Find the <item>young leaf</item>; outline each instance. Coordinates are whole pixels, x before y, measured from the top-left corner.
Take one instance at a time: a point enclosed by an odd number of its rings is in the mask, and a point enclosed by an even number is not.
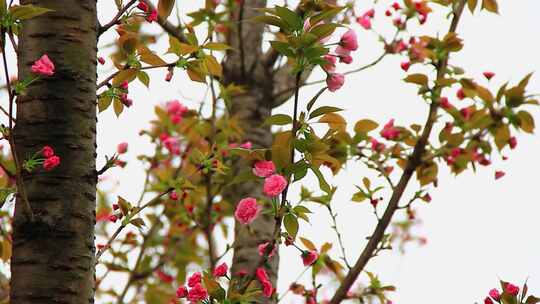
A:
[[[292,123],[292,119],[289,115],[283,114],[276,114],[272,116],[266,119],[266,120],[264,123],[264,125],[285,125],[290,124]]]
[[[313,111],[309,116],[309,120],[310,119],[329,113],[343,111],[343,109],[335,107],[329,106],[322,106]]]
[[[299,224],[297,219],[293,214],[289,213],[284,216],[283,223],[287,232],[295,239],[299,229]]]

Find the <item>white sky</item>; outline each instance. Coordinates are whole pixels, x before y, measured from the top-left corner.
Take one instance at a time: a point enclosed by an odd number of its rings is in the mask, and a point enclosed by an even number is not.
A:
[[[482,300],[489,289],[498,286],[498,277],[521,285],[528,277],[530,290],[540,292],[540,273],[539,212],[536,173],[540,148],[538,136],[518,136],[518,149],[506,154],[510,159],[505,162],[495,161],[492,167],[482,168],[475,174],[469,171],[454,179],[445,168],[440,174],[440,187],[430,192],[433,198],[432,204],[419,207],[419,215],[424,224],[416,231],[428,237],[428,245],[421,247],[409,246],[405,256],[396,251],[386,252],[370,262],[366,269],[378,273],[382,281],[397,286],[398,290],[390,297],[396,303],[471,303]],[[536,0],[519,0],[515,1],[500,1],[500,16],[478,12],[473,18],[467,10],[458,31],[465,42],[464,50],[451,58],[451,64],[463,66],[469,75],[479,79],[483,71],[489,70],[497,73],[493,83],[499,85],[509,80],[515,82],[529,72],[537,70],[540,65],[540,2]],[[165,70],[151,73],[152,78],[150,91],[140,84],[130,86],[130,94],[135,104],[117,119],[111,110],[99,115],[98,142],[100,163],[106,154],[112,154],[119,142],[126,141],[130,144],[128,159],[134,160],[123,170],[114,169],[112,173],[120,182],[118,193],[128,199],[135,199],[139,195],[143,180],[143,172],[135,159],[137,154],[152,152],[151,146],[137,134],[153,116],[153,106],[171,99],[178,99],[194,108],[205,93],[205,87],[187,80],[184,73],[178,70],[172,83],[164,83]],[[394,117],[397,124],[423,123],[428,108],[415,94],[416,88],[401,81],[405,74],[398,67],[403,58],[389,57],[375,68],[347,77],[345,86],[335,94],[324,94],[319,103],[346,108],[344,115],[351,124],[362,118],[372,118],[382,123]],[[350,199],[355,184],[360,184],[367,171],[358,166],[349,166],[331,183],[340,187],[333,203],[338,213],[339,227],[343,234],[349,260],[354,261],[374,227],[375,222],[369,205],[351,204]],[[315,212],[311,224],[302,224],[300,234],[314,240],[319,246],[326,241],[336,242],[326,210],[313,205]],[[381,47],[373,34],[356,27],[360,41],[360,47],[351,66],[341,66],[337,69],[345,71],[369,62],[381,53]],[[281,251],[280,291],[285,290],[302,270],[297,251],[289,247]],[[448,26],[442,14],[432,14],[425,28],[430,33],[446,33]],[[374,27],[378,32],[390,35],[383,9],[378,9]],[[100,20],[107,20],[115,13],[110,2],[100,1]],[[321,86],[315,86],[302,90],[302,100],[308,100]],[[539,77],[535,75],[530,86],[531,93],[540,93]],[[507,175],[496,183],[493,177],[495,168],[506,171]],[[284,303],[302,303],[301,298],[289,297]],[[285,105],[277,112],[290,112],[290,105]],[[99,75],[108,75],[111,71],[101,67]],[[161,52],[167,49],[163,39],[158,47]],[[313,80],[322,78],[322,73],[318,72],[311,76]],[[361,4],[359,11],[367,9],[367,4]],[[392,1],[379,1],[382,7]],[[313,185],[313,179],[308,179],[305,183]],[[107,37],[115,37],[112,30]],[[540,117],[536,109],[533,116]],[[309,283],[309,275],[303,278]],[[153,26],[148,30],[159,30]]]

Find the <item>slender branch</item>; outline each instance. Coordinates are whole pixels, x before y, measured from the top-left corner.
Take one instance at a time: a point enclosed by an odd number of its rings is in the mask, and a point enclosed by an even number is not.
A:
[[[98,33],[98,37],[100,36],[109,29],[113,26],[118,23],[119,20],[122,16],[137,0],[132,0],[125,5],[125,6],[120,9],[110,22],[106,24],[99,27]]]
[[[342,253],[342,259],[349,270],[352,268],[346,257],[346,253],[344,245],[342,238],[342,236],[337,227],[337,214],[334,213],[330,205],[331,204],[327,204],[327,209],[332,219],[332,227],[333,229],[336,233],[338,239],[338,243],[340,247],[340,249]]]
[[[120,70],[117,71],[110,75],[97,85],[97,89],[98,89],[106,85],[115,77],[121,72],[129,68],[131,68],[125,65],[124,69]],[[168,63],[166,64],[150,66],[149,66],[138,68],[138,70],[146,70],[158,68],[167,68],[172,67],[176,65],[176,63]]]
[[[433,99],[430,105],[429,112],[422,135],[417,142],[400,179],[393,192],[387,207],[382,217],[379,221],[373,233],[364,249],[353,267],[346,276],[331,300],[329,304],[337,304],[346,298],[347,293],[377,249],[380,242],[383,238],[386,229],[390,223],[393,216],[398,207],[399,202],[415,170],[422,162],[422,157],[434,124],[437,118],[437,111],[439,107],[439,103],[435,98],[440,95],[441,87],[436,85],[434,89]],[[454,11],[454,15],[450,27],[449,32],[455,32],[467,0],[461,0],[458,4]],[[445,75],[448,64],[449,56],[446,56],[437,68],[437,80]]]
[[[119,226],[108,241],[105,246],[96,253],[95,262],[97,264],[99,263],[99,259],[103,254],[111,245],[118,236],[123,229],[129,224],[129,221],[123,221],[123,224]],[[131,215],[130,213],[130,218],[132,218],[143,210],[147,207],[152,205],[158,201],[164,196],[170,193],[175,188],[170,188],[155,197],[151,200],[139,208],[135,210]]]
[[[20,197],[22,201],[23,212],[31,223],[34,219],[34,215],[30,205],[25,191],[24,184],[22,178],[22,168],[17,155],[13,134],[13,119],[9,119],[9,133],[8,137],[10,145],[11,153],[12,153],[16,169],[15,177],[16,177],[17,192]],[[6,32],[2,31],[1,36],[2,40],[0,43],[1,47],[5,78],[6,78],[6,84],[8,92],[9,102],[9,110],[8,117],[12,118],[15,99],[14,91],[12,90],[11,85],[9,78],[9,74],[5,49],[5,42]]]

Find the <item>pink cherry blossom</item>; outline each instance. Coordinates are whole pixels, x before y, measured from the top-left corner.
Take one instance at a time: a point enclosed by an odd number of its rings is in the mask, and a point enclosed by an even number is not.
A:
[[[341,39],[339,44],[344,48],[351,51],[354,51],[358,49],[358,43],[356,34],[353,29],[349,29],[346,33],[342,35]]]
[[[277,174],[275,174],[268,177],[266,177],[264,182],[263,189],[264,194],[270,197],[274,197],[279,195],[286,187],[288,183],[286,179],[282,176]]]
[[[253,170],[253,172],[256,176],[261,177],[267,177],[275,173],[276,169],[275,164],[271,161],[259,161],[255,163]]]
[[[353,59],[351,55],[351,51],[344,48],[340,46],[338,46],[335,51],[338,56],[340,60],[340,62],[348,64],[352,63]]]
[[[262,281],[261,284],[263,288],[262,290],[265,297],[269,298],[272,296],[274,289],[271,282],[269,281]]]
[[[345,77],[343,74],[335,73],[330,73],[332,74],[328,74],[326,81],[329,91],[334,92],[340,89],[343,85],[345,81]]]
[[[153,9],[150,13],[146,18],[146,20],[150,23],[154,22],[158,20],[158,15],[157,10]]]
[[[43,55],[36,61],[34,63],[31,67],[31,71],[36,74],[46,76],[50,76],[54,75],[55,69],[55,67],[53,63],[47,55]]]
[[[235,211],[235,217],[240,223],[245,224],[249,224],[253,222],[258,216],[261,210],[261,206],[257,202],[255,198],[248,197],[241,200],[238,204]]]

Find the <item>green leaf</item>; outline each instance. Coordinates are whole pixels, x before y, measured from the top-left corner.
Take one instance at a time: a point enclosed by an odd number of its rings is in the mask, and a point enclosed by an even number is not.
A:
[[[284,125],[291,124],[292,122],[292,117],[288,116],[290,115],[282,114],[276,114],[270,117],[265,120],[264,125]]]
[[[318,99],[327,88],[328,87],[323,87],[325,88],[320,89],[315,96],[311,99],[307,105],[307,111],[311,111],[312,108],[317,99]]]
[[[367,133],[371,131],[376,129],[378,127],[378,123],[372,120],[368,119],[362,119],[356,123],[354,129],[356,133]]]
[[[293,238],[294,240],[295,239],[299,229],[299,224],[297,219],[293,214],[289,213],[284,216],[283,222],[286,230]]]
[[[331,189],[329,185],[326,181],[323,175],[318,168],[311,166],[311,169],[316,176],[319,182],[320,189],[327,193],[331,193]]]
[[[137,77],[148,89],[149,85],[150,79],[147,73],[143,71],[139,71],[137,74]]]
[[[310,113],[309,118],[310,119],[320,116],[325,114],[330,113],[336,112],[343,111],[343,109],[335,107],[329,106],[322,106]]]
[[[232,48],[228,45],[223,43],[218,43],[210,42],[206,44],[202,47],[204,48],[216,51],[224,51]]]
[[[339,25],[332,23],[325,23],[316,26],[312,28],[309,32],[309,33],[313,34],[319,38],[319,39],[324,38],[331,35]]]
[[[281,54],[286,56],[289,57],[295,57],[295,54],[293,50],[288,43],[283,42],[279,41],[270,41],[270,43],[272,47],[273,48]]]
[[[141,228],[145,226],[146,226],[146,225],[143,219],[141,218],[134,218],[136,219],[132,219],[129,223],[137,227],[137,228]]]
[[[159,0],[158,5],[158,15],[164,19],[167,19],[171,13],[175,3],[175,0]]]
[[[98,100],[98,108],[99,112],[103,112],[105,110],[111,105],[112,101],[112,97],[103,94],[103,95],[100,96]]]
[[[122,112],[124,108],[124,106],[122,102],[118,99],[114,99],[113,104],[113,108],[115,113],[118,118]]]
[[[519,120],[519,125],[522,130],[528,133],[533,133],[535,127],[535,123],[534,119],[531,115],[531,114],[525,111],[520,111],[516,114]]]
[[[253,18],[253,21],[259,22],[271,25],[273,25],[286,30],[287,26],[285,22],[283,22],[280,18],[273,16],[265,15],[261,15]]]
[[[303,27],[303,20],[298,14],[291,10],[285,7],[280,6],[276,6],[275,9],[275,14],[281,18],[287,25],[290,30],[294,31],[301,30]]]
[[[12,6],[9,10],[14,20],[24,20],[36,17],[45,13],[53,11],[53,10],[41,7],[39,7],[32,5],[21,5],[17,6]]]
[[[428,82],[428,78],[426,75],[422,74],[410,74],[412,75],[408,75],[404,80],[405,82],[412,83],[422,86],[427,86]]]

